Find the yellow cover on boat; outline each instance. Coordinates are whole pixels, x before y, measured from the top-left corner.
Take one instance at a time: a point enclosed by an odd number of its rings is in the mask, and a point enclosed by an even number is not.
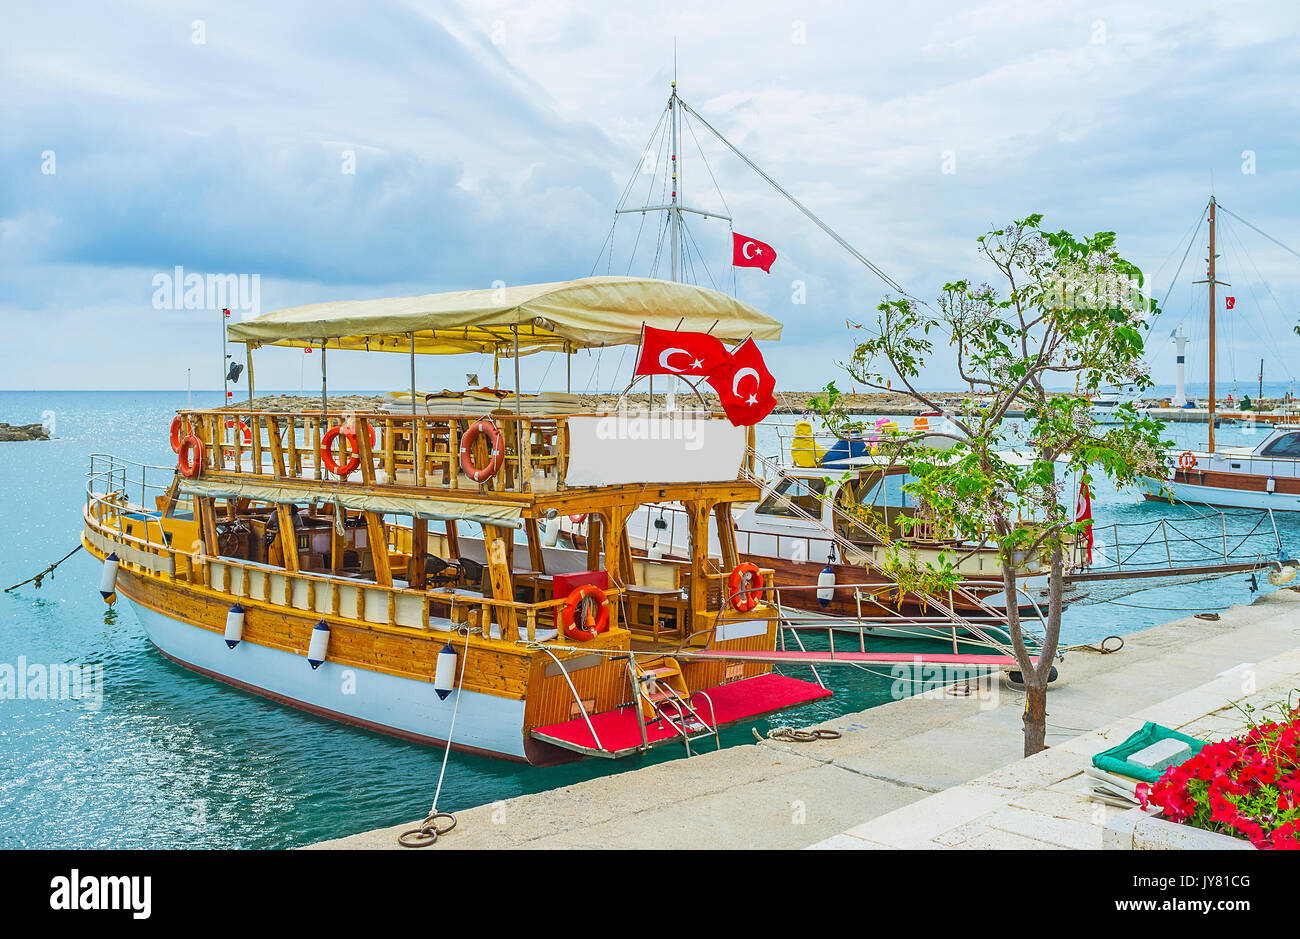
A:
[[[826,454],[826,449],[817,444],[812,432],[811,422],[800,421],[795,424],[795,435],[792,440],[791,447],[791,456],[795,465],[801,467],[813,467],[819,465],[822,458]]]
[[[517,327],[520,353],[638,343],[643,326],[707,332],[724,341],[779,340],[783,325],[750,305],[715,290],[688,284],[646,278],[599,276],[563,282],[453,292],[413,297],[319,303],[271,312],[228,327],[230,339],[257,345],[314,346],[374,351],[408,352],[413,332],[416,351],[423,354],[511,353],[515,344],[512,329]]]

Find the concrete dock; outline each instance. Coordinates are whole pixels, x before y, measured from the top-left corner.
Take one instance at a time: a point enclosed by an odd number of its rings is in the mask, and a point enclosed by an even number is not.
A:
[[[842,733],[841,739],[801,743],[766,740],[457,812],[458,826],[428,852],[467,848],[594,848],[1101,847],[1103,821],[1071,782],[1094,752],[1121,740],[1145,718],[1205,733],[1230,732],[1229,701],[1251,695],[1258,706],[1269,693],[1284,700],[1286,688],[1300,685],[1300,593],[1287,587],[1221,613],[1217,621],[1188,617],[1126,636],[1123,650],[1109,655],[1080,649],[1068,653],[1048,700],[1048,751],[1022,760],[1022,694],[996,679],[970,697],[940,693],[903,699],[819,724]],[[396,836],[417,821],[313,845],[325,849],[397,848]]]

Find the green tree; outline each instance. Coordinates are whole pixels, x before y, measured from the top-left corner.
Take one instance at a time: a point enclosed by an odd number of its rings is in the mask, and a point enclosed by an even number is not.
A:
[[[871,388],[901,390],[926,409],[946,413],[951,449],[922,448],[919,434],[886,441],[915,478],[904,487],[928,519],[972,542],[996,548],[1000,556],[1010,638],[1026,688],[1024,754],[1044,749],[1048,679],[1059,643],[1068,547],[1087,525],[1074,522],[1074,494],[1063,491],[1071,474],[1090,484],[1098,472],[1123,489],[1145,477],[1165,481],[1169,472],[1160,422],[1141,416],[1130,404],[1119,407],[1117,424],[1099,425],[1091,415],[1089,398],[1104,386],[1132,383],[1147,389],[1152,383],[1143,361],[1142,326],[1157,305],[1143,295],[1141,271],[1114,251],[1115,233],[1103,232],[1086,239],[1041,229],[1042,215],[1032,215],[977,238],[979,254],[994,268],[997,285],[960,280],[945,284],[934,305],[886,296],[873,325],[853,324],[858,339],[846,369],[856,381]],[[1051,574],[1040,657],[1032,659],[1018,610],[1019,576],[1025,559],[1045,556]],[[953,348],[959,378],[976,392],[958,407],[946,409],[917,383],[941,338]],[[940,592],[955,581],[954,558],[921,569],[900,553],[895,565],[910,584]],[[809,404],[834,428],[849,420],[832,388]]]

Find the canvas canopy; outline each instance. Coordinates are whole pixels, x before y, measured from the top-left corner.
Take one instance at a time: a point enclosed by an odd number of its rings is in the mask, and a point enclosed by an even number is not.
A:
[[[313,346],[359,350],[409,352],[413,332],[416,352],[426,354],[513,353],[516,327],[520,353],[638,343],[643,326],[706,332],[728,342],[780,339],[782,324],[753,307],[715,290],[688,284],[644,278],[601,276],[562,282],[425,295],[417,297],[319,303],[276,311],[229,326],[229,338],[251,345]]]

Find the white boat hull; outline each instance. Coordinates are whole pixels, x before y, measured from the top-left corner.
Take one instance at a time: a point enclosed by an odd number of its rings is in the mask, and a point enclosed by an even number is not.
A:
[[[151,641],[164,655],[180,664],[233,685],[332,719],[424,743],[444,745],[451,732],[450,726],[458,695],[453,691],[444,701],[438,697],[431,682],[400,677],[326,661],[313,671],[306,657],[244,641],[230,650],[220,634],[179,621],[127,599]],[[523,728],[525,702],[461,690],[453,741],[454,749],[525,761]]]
[[[1164,484],[1177,502],[1218,507],[1300,512],[1300,494],[1246,490],[1207,486],[1171,481]],[[1153,480],[1141,480],[1141,486],[1147,498],[1159,500],[1166,498],[1161,492],[1161,484]]]

